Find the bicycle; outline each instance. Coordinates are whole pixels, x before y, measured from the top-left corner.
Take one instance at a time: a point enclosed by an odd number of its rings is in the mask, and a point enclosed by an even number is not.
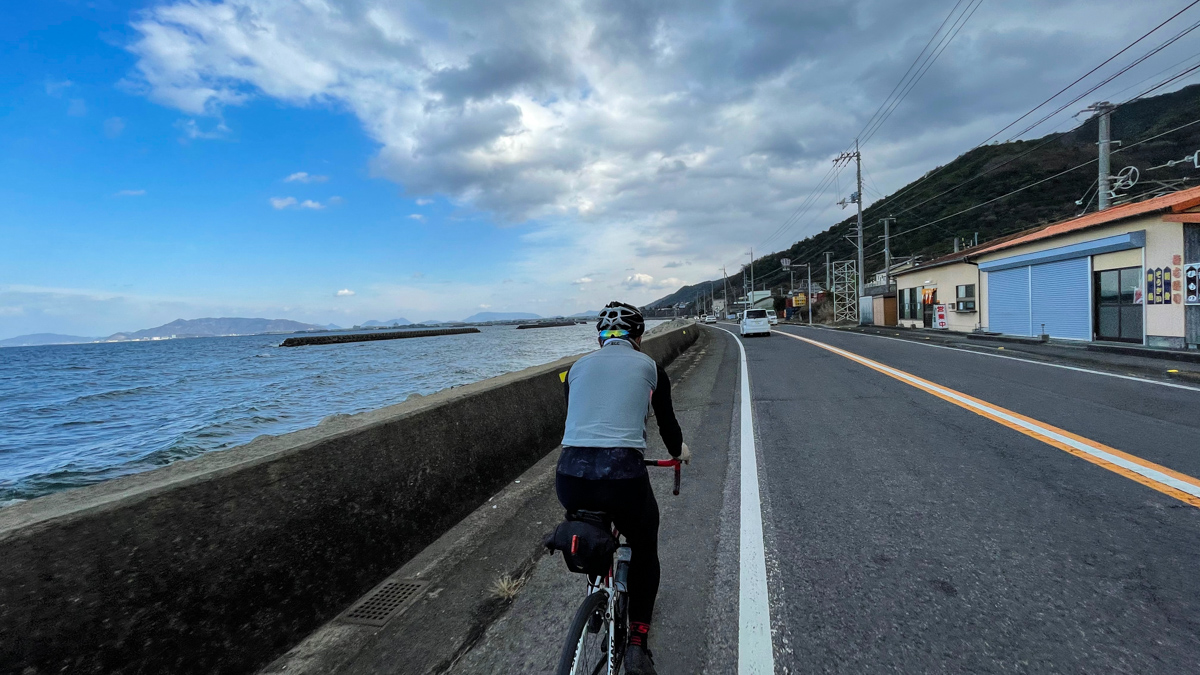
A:
[[[616,528],[612,526],[612,535],[618,546],[612,556],[607,573],[602,576],[587,575],[587,595],[578,609],[570,626],[557,671],[558,675],[618,675],[621,669],[629,631],[627,590],[626,583],[631,551]],[[643,460],[645,466],[674,467],[674,482],[673,495],[679,495],[681,461],[677,459],[665,460]],[[590,512],[593,516],[598,516],[608,522],[605,514]]]

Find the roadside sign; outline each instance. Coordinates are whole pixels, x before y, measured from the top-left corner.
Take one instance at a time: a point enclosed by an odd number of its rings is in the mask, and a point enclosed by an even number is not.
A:
[[[782,258],[780,261],[782,268],[785,270],[789,269],[792,261],[788,258]]]
[[[939,329],[948,329],[947,304],[936,304],[934,307],[934,312],[933,327]]]

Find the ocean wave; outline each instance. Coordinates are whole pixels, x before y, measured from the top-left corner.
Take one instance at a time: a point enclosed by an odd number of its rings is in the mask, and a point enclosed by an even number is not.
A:
[[[155,386],[147,385],[121,389],[116,389],[97,393],[81,395],[74,398],[67,404],[69,405],[114,399],[145,392],[153,390]]]

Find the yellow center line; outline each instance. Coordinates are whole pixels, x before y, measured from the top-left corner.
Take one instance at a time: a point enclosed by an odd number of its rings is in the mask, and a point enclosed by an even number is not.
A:
[[[1200,507],[1200,480],[1073,433],[1056,427],[848,351],[811,339],[780,331],[773,332],[801,341],[842,356],[1026,435],[1196,507]]]

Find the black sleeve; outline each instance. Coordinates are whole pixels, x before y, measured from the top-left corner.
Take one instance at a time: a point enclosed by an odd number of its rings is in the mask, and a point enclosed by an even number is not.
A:
[[[563,381],[564,401],[569,409],[569,368],[568,371],[564,374]]]
[[[657,370],[658,385],[652,394],[651,401],[661,436],[668,451],[672,457],[677,457],[681,454],[683,441],[682,432],[675,416],[671,400],[670,381],[668,375],[662,367],[658,365]]]

